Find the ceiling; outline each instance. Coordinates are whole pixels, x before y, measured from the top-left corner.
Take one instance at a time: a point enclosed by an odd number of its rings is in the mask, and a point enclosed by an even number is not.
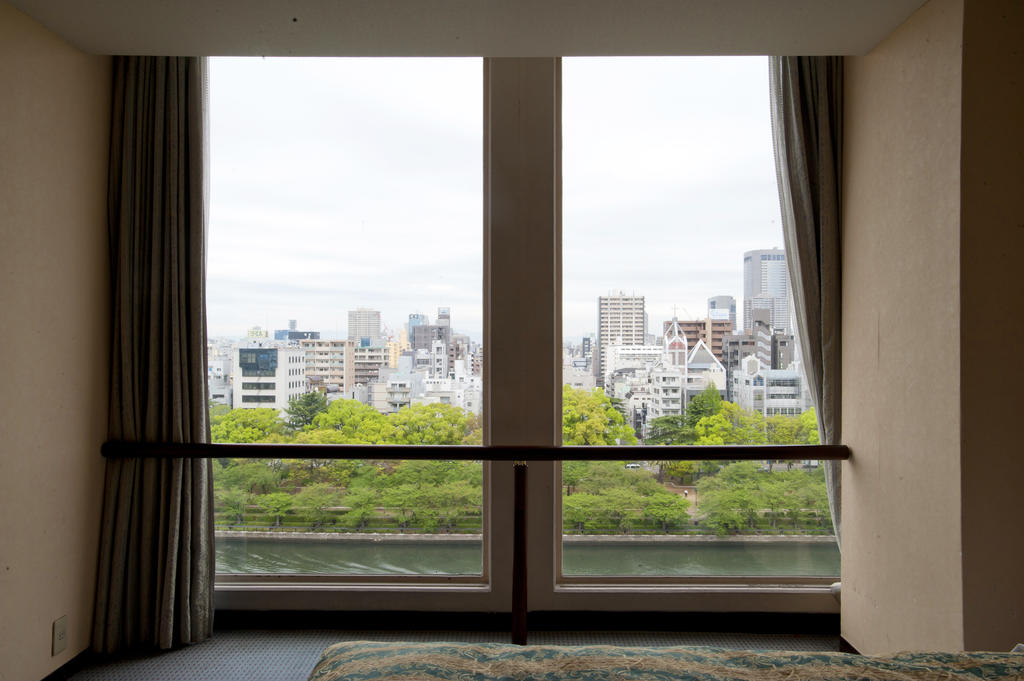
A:
[[[865,54],[920,6],[925,0],[10,0],[12,4],[86,52],[105,54],[318,56],[523,56],[762,54]]]

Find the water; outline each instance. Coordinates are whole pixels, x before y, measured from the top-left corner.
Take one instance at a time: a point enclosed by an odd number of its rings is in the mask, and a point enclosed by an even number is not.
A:
[[[566,542],[563,551],[563,572],[568,575],[632,575],[655,576],[732,575],[761,576],[838,576],[840,568],[839,550],[834,543],[781,540],[740,542]],[[232,537],[216,539],[217,571],[222,573],[323,574],[354,575],[469,575],[481,573],[481,544],[477,541],[366,541],[249,539]]]

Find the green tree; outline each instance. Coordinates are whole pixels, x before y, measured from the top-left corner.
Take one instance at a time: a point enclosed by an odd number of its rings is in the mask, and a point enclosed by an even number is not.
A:
[[[687,417],[680,415],[668,415],[652,419],[650,423],[650,430],[644,443],[655,445],[676,445],[693,444],[696,438],[693,428],[687,424]]]
[[[471,413],[467,413],[466,418],[466,425],[467,433],[463,439],[462,444],[467,445],[474,445],[478,446],[483,444],[482,431],[482,425],[479,416]]]
[[[580,482],[585,476],[589,467],[587,462],[583,461],[562,461],[562,482],[565,496],[569,496],[573,494]]]
[[[798,416],[790,416],[778,414],[765,419],[765,424],[766,436],[768,444],[777,445],[788,445],[803,444],[799,439],[800,424]]]
[[[465,411],[449,404],[436,403],[412,405],[389,415],[389,419],[394,429],[393,444],[457,445],[462,443],[469,433],[469,420]]]
[[[235,523],[240,524],[244,522],[243,515],[246,509],[250,495],[240,490],[231,488],[222,488],[215,490],[215,499],[228,513],[232,515]]]
[[[226,489],[233,489],[248,494],[264,494],[277,491],[282,473],[261,461],[242,460],[236,460],[230,465],[223,468],[217,479],[217,484]]]
[[[275,492],[267,494],[256,496],[256,503],[260,509],[272,517],[276,526],[282,525],[283,517],[294,507],[294,497],[290,494],[283,492]]]
[[[692,482],[697,461],[673,461],[669,463],[666,469],[666,474],[670,477],[675,478],[683,482]]]
[[[309,443],[338,444],[388,444],[394,442],[394,428],[385,416],[372,407],[353,400],[342,399],[331,402],[327,410],[314,416],[311,430],[303,434]]]
[[[312,529],[318,529],[326,525],[331,516],[331,508],[337,505],[339,501],[339,496],[335,490],[326,484],[318,483],[306,488],[295,497],[295,506],[303,510],[305,517],[312,522]]]
[[[686,407],[685,414],[685,426],[691,429],[695,429],[696,425],[702,418],[713,416],[721,411],[723,403],[719,391],[715,385],[709,384],[703,391],[695,396]]]
[[[226,415],[232,411],[231,407],[228,405],[220,403],[216,403],[210,400],[208,404],[208,410],[211,430],[219,424],[223,420]]]
[[[417,516],[417,512],[421,506],[421,488],[418,484],[408,483],[388,488],[381,494],[381,503],[387,508],[397,512],[399,527],[404,529],[409,527],[411,521]]]
[[[448,529],[454,529],[458,516],[472,511],[479,512],[482,504],[481,489],[464,480],[458,480],[423,488],[419,500],[421,507],[416,511],[416,516],[427,531],[435,531],[441,523]]]
[[[348,509],[341,519],[343,524],[356,530],[363,529],[376,512],[377,500],[377,493],[371,489],[365,488],[360,490],[349,492],[342,498],[341,503]]]
[[[453,482],[464,482],[480,487],[482,475],[481,464],[470,461],[444,460],[402,460],[392,467],[391,472],[378,476],[377,483],[382,487],[394,487],[404,485],[435,486]]]
[[[325,394],[318,391],[314,391],[291,398],[285,411],[287,415],[286,425],[293,431],[302,430],[311,427],[316,416],[328,410],[328,404]]]
[[[603,512],[619,531],[627,533],[632,529],[640,518],[644,505],[644,498],[632,489],[624,488],[612,488],[599,496],[603,507]]]
[[[819,444],[820,440],[816,412],[813,407],[799,415],[799,428],[797,437],[799,442],[805,444]]]
[[[751,462],[737,462],[725,466],[717,475],[700,480],[697,485],[699,498],[699,509],[703,515],[705,524],[712,528],[718,535],[738,532],[743,529],[754,529],[761,509],[764,508],[764,496],[760,487],[761,481],[757,463]]]
[[[590,528],[603,511],[603,505],[600,496],[584,493],[576,493],[569,497],[563,497],[563,522],[567,523],[576,530],[583,531]]]
[[[697,438],[696,445],[730,445],[737,444],[750,445],[766,443],[764,420],[760,413],[747,411],[735,404],[728,402],[722,402],[720,411],[714,415],[702,417],[694,427]]]
[[[620,412],[615,409],[610,400],[599,387],[589,391],[575,389],[565,384],[563,388],[563,443],[569,445],[601,445],[636,444],[637,440],[635,434]]]
[[[211,424],[211,438],[214,443],[243,443],[264,442],[274,436],[283,435],[285,424],[279,417],[277,410],[264,408],[254,409],[233,409],[223,415],[216,425]]]
[[[688,510],[690,506],[689,500],[673,492],[661,491],[644,500],[643,516],[659,524],[664,532],[668,532],[669,528],[682,526],[686,524],[689,519]]]

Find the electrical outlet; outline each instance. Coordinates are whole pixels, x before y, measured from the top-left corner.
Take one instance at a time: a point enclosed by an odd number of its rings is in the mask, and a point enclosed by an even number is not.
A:
[[[52,625],[52,649],[51,656],[54,656],[65,650],[67,646],[67,616],[65,615],[54,621]]]

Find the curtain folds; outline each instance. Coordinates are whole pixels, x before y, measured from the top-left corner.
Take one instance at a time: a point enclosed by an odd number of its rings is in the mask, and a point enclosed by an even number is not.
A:
[[[841,365],[841,248],[840,231],[841,203],[843,62],[841,57],[771,57],[769,66],[773,136],[784,237],[802,359],[814,403],[823,444],[839,444],[841,435],[840,411]],[[825,468],[830,507],[837,540],[841,541],[841,500],[840,461],[826,462]]]
[[[108,216],[112,298],[112,322],[109,439],[161,442],[209,442],[206,387],[204,99],[205,61],[198,58],[116,57],[114,75],[108,193]],[[92,644],[95,651],[112,652],[137,646],[167,648],[206,639],[212,631],[214,562],[211,469],[209,460],[107,460]]]

